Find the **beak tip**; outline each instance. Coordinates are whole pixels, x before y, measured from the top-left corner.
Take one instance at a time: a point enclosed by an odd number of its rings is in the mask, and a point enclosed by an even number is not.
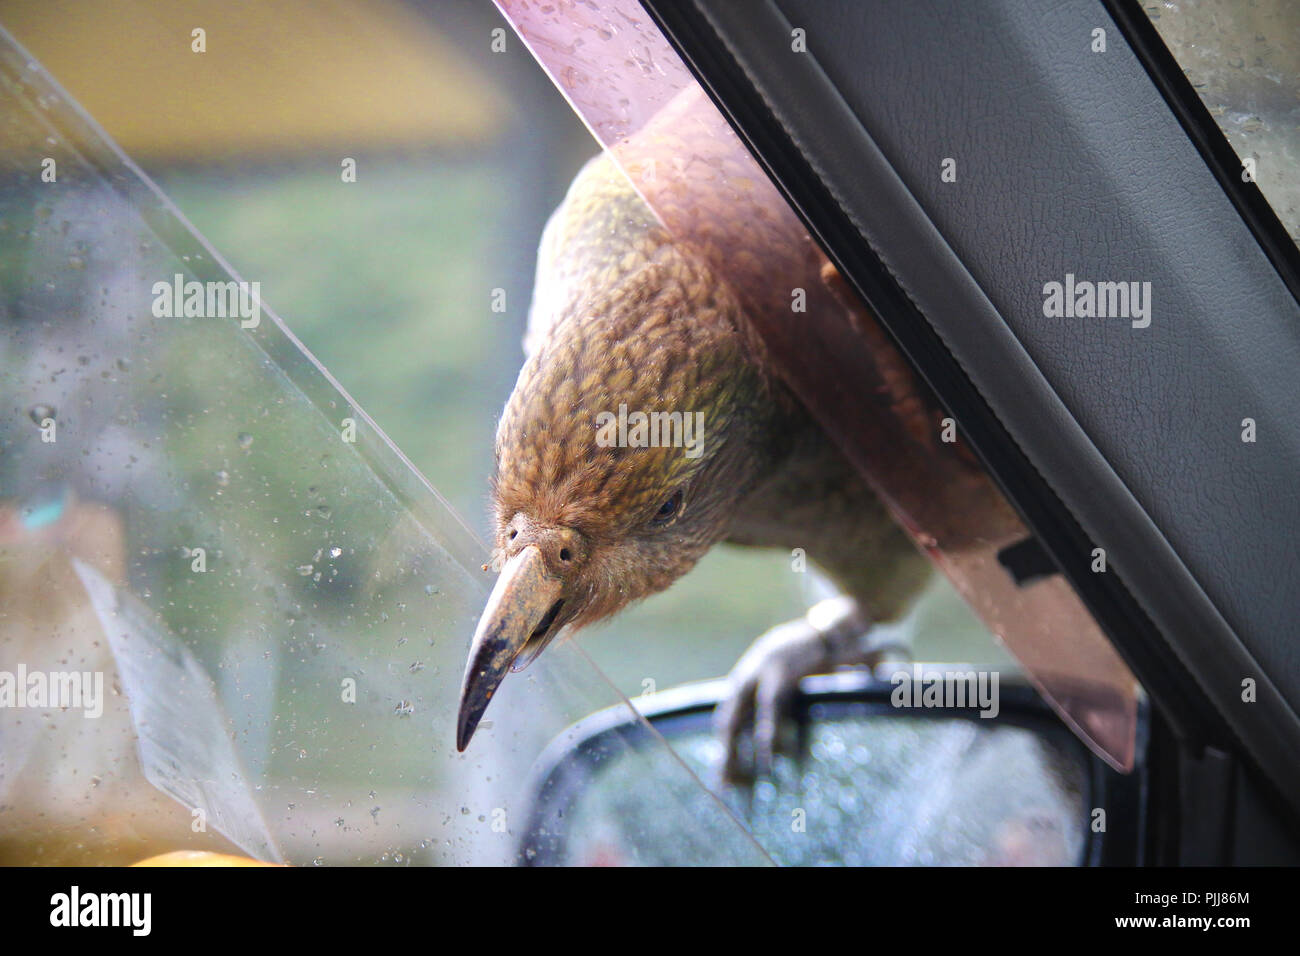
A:
[[[495,693],[499,680],[485,685],[480,681],[471,680],[468,676],[462,692],[456,727],[456,746],[459,753],[466,752]]]
[[[471,646],[461,690],[456,736],[457,751],[462,753],[467,749],[480,721],[499,686],[539,628],[548,629],[563,602],[559,600],[562,582],[549,573],[538,546],[529,545],[507,561],[480,617]]]
[[[456,742],[457,753],[464,753],[468,748],[474,735],[477,724],[477,720],[471,724],[462,726],[458,728]]]
[[[463,706],[459,715],[456,734],[456,747],[458,753],[464,753],[471,741],[477,728],[481,714],[481,709],[476,713],[474,708],[467,706]]]

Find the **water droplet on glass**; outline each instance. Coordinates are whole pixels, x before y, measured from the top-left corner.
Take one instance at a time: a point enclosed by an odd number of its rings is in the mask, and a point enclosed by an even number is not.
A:
[[[237,437],[238,446],[243,450],[248,451],[253,443],[254,439],[252,435],[246,432],[241,432]]]
[[[297,572],[300,576],[307,577],[311,576],[314,571],[314,566],[311,564],[305,564],[297,567]]]
[[[332,558],[338,558],[342,553],[342,549],[339,547],[332,547],[329,553]]]
[[[56,411],[54,407],[46,404],[35,404],[29,411],[29,415],[31,419],[35,424],[40,425],[47,419],[55,419],[56,415]]]
[[[230,479],[229,473],[225,470],[218,470],[214,476],[217,484],[222,487],[228,487]]]

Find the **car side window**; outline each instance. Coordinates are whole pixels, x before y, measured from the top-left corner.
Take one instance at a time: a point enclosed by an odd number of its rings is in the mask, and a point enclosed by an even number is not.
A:
[[[1288,0],[1260,0],[1250,3],[1223,4],[1208,0],[1171,0],[1142,7],[1243,163],[1242,176],[1253,178],[1293,240],[1300,244],[1300,94],[1300,48],[1294,41],[1300,34],[1300,7]]]

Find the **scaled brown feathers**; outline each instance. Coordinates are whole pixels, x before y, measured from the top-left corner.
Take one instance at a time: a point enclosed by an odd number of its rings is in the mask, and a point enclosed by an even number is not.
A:
[[[768,369],[763,350],[731,289],[700,259],[676,245],[614,164],[602,155],[582,170],[543,235],[526,349],[530,352],[498,426],[493,491],[497,531],[494,558],[498,567],[528,544],[539,543],[552,572],[566,580],[564,623],[582,626],[669,585],[721,539],[802,546],[826,564],[869,565],[887,554],[891,562],[919,557],[870,492]],[[621,405],[628,411],[702,413],[701,455],[689,457],[682,447],[603,447],[597,441],[598,415],[619,412]],[[818,503],[801,499],[803,487],[833,503],[833,521],[819,523]],[[876,572],[908,597],[921,570],[900,580]],[[654,519],[675,495],[681,510],[663,523]],[[858,536],[844,517],[857,511],[869,528]],[[866,594],[868,608],[886,610],[878,595]],[[845,539],[816,546],[827,534]]]

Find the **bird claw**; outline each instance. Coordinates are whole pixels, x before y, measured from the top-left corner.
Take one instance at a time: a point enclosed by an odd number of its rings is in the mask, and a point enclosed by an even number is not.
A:
[[[781,624],[766,632],[747,649],[728,675],[729,691],[714,712],[714,728],[726,752],[721,776],[724,785],[744,785],[771,774],[776,753],[797,753],[800,729],[793,719],[801,679],[808,675],[826,672],[839,665],[863,661],[861,640],[870,626],[855,602],[844,596],[817,603],[803,618]],[[745,757],[745,740],[751,741],[749,760]]]

